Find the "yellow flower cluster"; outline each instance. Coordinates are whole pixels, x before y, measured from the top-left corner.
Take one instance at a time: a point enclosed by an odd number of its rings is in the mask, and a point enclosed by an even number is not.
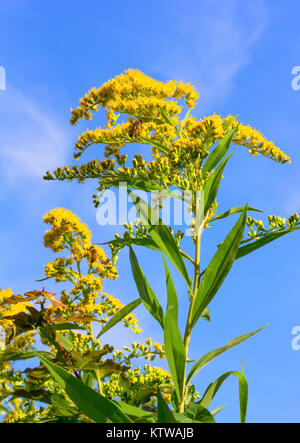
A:
[[[95,301],[103,287],[102,282],[100,278],[92,274],[88,274],[80,278],[79,278],[75,286],[71,289],[70,294],[76,297],[74,298],[79,298],[80,302],[76,309],[78,309],[86,314],[93,314],[95,311]]]
[[[260,154],[281,163],[290,162],[290,158],[257,130],[248,125],[239,123],[236,117],[228,116],[224,118],[216,114],[200,119],[193,118],[188,112],[183,119],[179,119],[180,108],[175,99],[183,98],[190,107],[194,106],[198,96],[193,86],[185,83],[172,81],[163,83],[151,78],[137,70],[128,70],[123,74],[107,82],[98,89],[93,89],[81,99],[80,106],[72,112],[71,122],[75,124],[81,118],[92,119],[91,111],[96,112],[99,106],[106,108],[108,115],[107,127],[103,129],[88,130],[80,136],[75,146],[75,158],[79,158],[84,151],[92,144],[104,144],[106,161],[101,162],[93,161],[78,168],[75,166],[56,169],[53,173],[47,172],[44,179],[53,180],[77,180],[82,183],[88,178],[98,178],[100,182],[99,191],[107,189],[118,180],[130,182],[131,178],[146,180],[151,183],[165,187],[175,186],[184,189],[202,189],[204,180],[208,177],[199,178],[204,159],[208,156],[212,146],[232,130],[237,129],[232,141],[236,145],[245,146],[253,156]],[[152,146],[152,155],[154,160],[147,163],[143,160],[134,159],[131,168],[126,167],[127,155],[120,155],[120,149],[127,143],[138,143]],[[117,118],[115,112],[128,114],[120,124],[116,124]],[[122,168],[116,170],[113,156]]]
[[[137,119],[129,118],[127,121],[116,125],[110,128],[98,128],[94,130],[87,130],[79,136],[75,146],[75,152],[74,156],[77,160],[87,148],[94,144],[105,144],[105,155],[108,159],[112,155],[116,157],[120,156],[120,148],[125,146],[126,143],[139,142],[141,137],[150,137],[151,140],[156,141],[172,141],[176,136],[174,126],[164,123],[159,123],[151,121],[147,122],[143,122]]]
[[[170,115],[177,115],[181,110],[176,101],[166,100],[169,98],[184,99],[190,108],[194,107],[198,95],[192,85],[187,83],[172,81],[165,83],[156,80],[146,75],[139,70],[129,69],[125,73],[118,76],[104,84],[98,89],[94,88],[80,100],[80,106],[72,111],[71,123],[76,124],[78,120],[84,118],[90,121],[91,117],[91,112],[96,112],[99,106],[107,109],[108,127],[116,120],[115,112],[125,113],[131,116],[138,116],[151,119],[158,116],[158,105],[167,111]]]
[[[46,276],[50,278],[55,277],[56,282],[61,282],[66,281],[66,268],[71,265],[72,265],[73,259],[71,258],[67,258],[62,257],[55,259],[53,263],[49,262],[45,265],[44,270]]]
[[[59,252],[66,248],[71,252],[72,256],[68,258],[58,258],[53,263],[49,262],[45,267],[45,274],[49,277],[55,277],[57,281],[65,281],[68,273],[68,267],[71,267],[74,261],[79,264],[83,258],[86,258],[89,266],[100,278],[116,278],[117,272],[106,255],[103,249],[91,243],[91,233],[86,225],[82,223],[78,217],[70,211],[62,208],[52,210],[44,216],[45,223],[52,224],[52,229],[46,232],[44,238],[44,245],[50,248],[55,252]]]
[[[11,424],[30,423],[37,423],[42,422],[40,421],[47,418],[51,419],[52,418],[50,414],[49,417],[48,416],[48,412],[42,406],[38,409],[33,411],[24,411],[20,408],[16,408],[8,413],[3,421],[3,423]]]
[[[44,216],[44,223],[52,225],[52,230],[47,231],[44,237],[44,243],[45,247],[49,247],[55,252],[59,252],[64,248],[64,244],[69,234],[77,237],[84,246],[91,246],[91,233],[86,225],[82,223],[80,219],[74,214],[69,210],[62,208],[58,208],[50,211]]]
[[[250,153],[255,156],[259,153],[280,163],[290,162],[290,158],[275,146],[273,142],[267,140],[260,132],[248,125],[244,125],[238,122],[235,117],[230,116],[223,118],[215,114],[201,120],[197,120],[191,117],[188,118],[185,129],[189,138],[195,139],[201,142],[202,149],[209,148],[231,130],[238,126],[237,131],[232,140],[234,144],[244,146],[248,148]]]
[[[170,385],[170,387],[165,387],[161,388],[162,393],[168,404],[171,400],[172,388],[172,377],[166,370],[157,367],[153,367],[150,365],[145,365],[143,374],[140,367],[127,371],[125,376],[114,375],[110,377],[110,381],[102,384],[104,394],[111,399],[118,397],[127,402],[136,406],[145,405],[154,406],[156,399],[156,389],[157,385]]]
[[[249,148],[249,153],[253,155],[261,154],[280,163],[292,162],[289,156],[288,156],[278,148],[275,145],[272,141],[268,141],[260,132],[248,125],[247,126],[239,125],[237,133],[233,139],[233,143],[245,146]]]
[[[249,216],[246,221],[247,225],[251,231],[248,234],[248,241],[255,239],[257,240],[265,235],[267,235],[272,232],[277,231],[287,232],[288,230],[299,227],[299,215],[300,214],[296,213],[291,215],[288,219],[275,215],[269,215],[268,218],[269,227],[266,229],[262,220],[257,220]]]
[[[84,321],[94,319],[99,321],[103,324],[124,307],[119,300],[106,293],[102,293],[103,285],[102,280],[106,278],[113,279],[117,278],[117,271],[101,247],[91,244],[91,234],[86,225],[74,214],[70,211],[58,208],[50,211],[44,218],[46,223],[52,224],[52,229],[45,234],[45,244],[56,252],[65,249],[71,252],[71,257],[67,258],[62,257],[57,259],[52,263],[48,262],[44,269],[46,276],[55,278],[57,282],[69,280],[74,285],[69,294],[63,290],[61,299],[53,306],[52,313],[65,319],[73,318],[73,321]],[[136,317],[130,314],[122,320],[125,327],[129,327],[136,333],[141,333]],[[88,269],[87,274],[82,275],[82,262],[85,258]],[[96,301],[101,296],[100,302]]]
[[[82,353],[83,351],[87,351],[89,350],[91,346],[91,342],[95,343],[96,341],[97,340],[93,340],[93,337],[89,335],[85,335],[72,331],[72,342],[74,351],[77,351]],[[98,339],[97,341],[97,345],[99,343]]]
[[[203,142],[208,145],[213,141],[220,139],[225,135],[225,131],[223,125],[223,119],[218,115],[214,114],[213,116],[209,116],[201,120],[197,120],[191,117],[187,120],[186,129],[190,137],[193,138],[199,139]]]
[[[16,353],[26,352],[29,351],[31,345],[32,346],[35,342],[35,332],[33,331],[29,331],[31,332],[27,332],[23,335],[20,335],[14,338],[13,344],[6,347],[6,351],[10,351],[10,350]]]
[[[124,358],[125,362],[131,366],[131,358],[139,358],[143,357],[149,361],[153,361],[157,356],[161,359],[164,359],[166,355],[165,352],[165,348],[163,344],[156,343],[152,343],[152,339],[150,338],[145,339],[146,345],[139,342],[132,342],[131,348],[127,346],[123,346],[123,350],[121,351],[116,351],[120,353],[119,358]],[[127,351],[128,355],[126,354],[122,351]]]

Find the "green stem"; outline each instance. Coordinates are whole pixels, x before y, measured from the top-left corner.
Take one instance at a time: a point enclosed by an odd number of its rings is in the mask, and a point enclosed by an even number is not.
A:
[[[183,256],[188,260],[195,265],[195,261],[186,253],[184,251],[180,250],[181,255]]]
[[[100,394],[103,395],[102,385],[101,380],[100,372],[97,368],[95,371],[95,372],[98,388]],[[92,327],[92,322],[91,321],[89,327],[90,333],[91,338],[92,336],[92,340],[94,339]]]
[[[188,354],[191,335],[192,329],[191,324],[193,311],[196,298],[199,286],[200,280],[200,262],[201,240],[201,233],[200,231],[196,233],[195,257],[194,266],[194,277],[193,292],[191,297],[190,304],[186,326],[184,338],[184,344],[186,355],[186,359],[188,358]],[[184,382],[183,390],[180,402],[178,406],[178,413],[184,413],[185,398],[186,386]]]

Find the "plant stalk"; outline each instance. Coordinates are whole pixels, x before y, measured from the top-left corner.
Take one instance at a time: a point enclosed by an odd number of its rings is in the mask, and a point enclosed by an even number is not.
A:
[[[190,304],[186,326],[184,338],[184,344],[186,356],[186,359],[188,359],[188,353],[191,335],[192,329],[191,324],[193,311],[196,298],[199,286],[200,280],[200,262],[201,240],[201,231],[199,230],[196,236],[195,254],[194,269],[194,280],[192,298],[191,296]],[[184,385],[180,404],[178,406],[178,413],[184,413],[185,400],[186,388],[185,382]]]
[[[98,388],[100,394],[103,395],[102,384],[100,375],[100,371],[97,369],[95,369],[95,373],[97,382]],[[94,337],[93,334],[92,323],[91,321],[89,326],[90,332],[90,334],[93,340]]]

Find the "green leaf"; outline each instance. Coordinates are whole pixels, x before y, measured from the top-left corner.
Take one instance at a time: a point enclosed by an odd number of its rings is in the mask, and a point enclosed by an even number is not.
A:
[[[243,211],[244,209],[244,207],[242,206],[240,207],[235,207],[221,214],[210,219],[209,222],[210,223],[214,221],[219,220]],[[248,207],[248,211],[255,212],[261,212],[259,213],[265,212],[251,207]]]
[[[176,124],[175,123],[172,119],[170,115],[165,111],[165,109],[159,106],[158,107],[158,108],[163,118],[167,124],[174,127],[175,131],[177,136],[180,137],[180,133],[178,129]]]
[[[177,422],[173,414],[170,410],[167,404],[163,398],[159,389],[160,388],[157,388],[157,392],[158,410],[158,417],[157,422],[160,423],[177,423]]]
[[[157,298],[149,284],[146,279],[140,267],[136,256],[132,248],[130,246],[129,256],[130,254],[130,260],[133,276],[142,301],[146,308],[150,313],[158,322],[164,330],[164,326],[165,320],[163,310]]]
[[[74,377],[64,369],[51,362],[45,358],[38,352],[33,350],[33,352],[47,368],[53,377],[71,399],[83,413],[97,423],[103,423],[107,422],[107,419],[114,423],[130,423],[131,421],[114,402],[102,396]]]
[[[174,238],[169,229],[162,221],[155,210],[148,205],[144,200],[132,192],[128,191],[144,224],[150,235],[162,253],[166,255],[182,275],[189,287],[191,287],[191,283],[179,248]]]
[[[223,171],[229,159],[232,155],[231,153],[230,155],[225,158],[218,167],[210,176],[207,181],[204,187],[204,216],[206,215],[208,211],[211,207],[215,200],[219,189],[220,182],[222,177]]]
[[[159,247],[157,245],[149,235],[148,237],[140,238],[131,237],[129,238],[117,238],[112,240],[108,242],[100,243],[96,243],[96,245],[113,245],[121,247],[136,245],[137,246],[143,246],[153,250],[160,251]],[[194,260],[185,253],[184,251],[180,250],[180,252],[183,258],[190,261],[194,264]]]
[[[159,250],[159,248],[156,244],[152,239],[151,237],[147,238],[136,238],[132,237],[130,238],[118,238],[108,242],[103,243],[99,243],[99,245],[108,245],[112,244],[112,245],[124,247],[125,246],[135,245],[140,246],[144,246],[150,248],[150,249]]]
[[[156,191],[158,192],[162,192],[165,190],[161,186],[154,182],[146,181],[145,179],[141,179],[136,177],[132,177],[130,178],[126,178],[126,182],[127,186],[136,189],[142,190],[146,192],[152,192]],[[105,185],[108,187],[119,187],[120,181],[121,181],[120,177],[115,178],[114,176],[110,177],[106,178],[105,179]]]
[[[254,251],[283,236],[287,234],[300,229],[299,227],[295,228],[289,229],[288,230],[281,232],[276,232],[270,233],[261,237],[261,238],[250,243],[245,245],[240,246],[237,254],[236,259],[242,258],[243,257]]]
[[[38,280],[35,281],[38,282],[43,282],[53,277],[46,277]]]
[[[248,402],[248,385],[247,381],[245,377],[242,373],[236,371],[232,371],[224,374],[220,377],[213,383],[209,385],[203,397],[198,403],[207,408],[208,407],[222,385],[229,376],[233,375],[237,377],[239,382],[239,395],[240,415],[240,419],[241,423],[245,423],[246,419]],[[220,408],[214,412],[215,413],[219,412]]]
[[[51,394],[51,403],[54,407],[55,408],[54,412],[55,416],[65,417],[69,417],[78,416],[79,414],[79,410],[74,409],[68,401],[61,395],[57,394],[53,394],[52,396]]]
[[[108,345],[104,345],[101,350],[90,350],[82,352],[71,351],[70,355],[72,358],[72,368],[80,370],[92,370],[100,368],[103,363],[100,362],[102,358],[108,354],[112,353],[114,348]],[[115,363],[116,367],[116,373],[119,366],[122,366]],[[105,360],[108,364],[111,360]],[[111,366],[111,364],[107,366]]]
[[[82,381],[91,388],[93,388],[95,380],[95,373],[91,372],[84,372],[82,376]]]
[[[265,328],[265,326],[255,331],[238,337],[234,339],[224,346],[209,352],[205,355],[192,367],[187,379],[187,383],[189,383],[195,375],[209,363],[213,360],[227,351],[237,346],[243,342],[247,340]]]
[[[208,423],[215,423],[215,420],[211,412],[200,404],[198,404],[191,402],[185,410],[184,415],[185,415],[190,418],[193,422]]]
[[[111,359],[108,359],[101,363],[97,367],[101,375],[101,378],[109,377],[113,374],[121,374],[128,371],[130,368],[129,366],[125,366],[119,363],[118,363]]]
[[[187,112],[185,116],[181,121],[180,126],[180,139],[182,136],[182,134],[187,122],[189,117],[192,110],[190,107]]]
[[[142,418],[140,419],[146,418],[144,419],[149,418],[149,412],[126,403],[122,401],[118,402],[117,403],[124,413],[128,416],[133,419],[136,418]]]
[[[131,401],[136,404],[143,404],[148,403],[155,394],[156,394],[156,390],[155,386],[150,387],[140,388],[137,392],[132,395],[131,394],[130,401]]]
[[[36,358],[36,355],[31,352],[20,353],[13,351],[7,350],[5,351],[0,351],[0,362],[16,361],[27,360],[32,358]],[[51,357],[51,354],[47,352],[41,352],[42,355]]]
[[[64,334],[58,333],[56,335],[57,340],[65,350],[69,352],[70,351],[72,350],[74,346],[71,340],[63,335]]]
[[[184,345],[178,324],[178,300],[176,291],[168,268],[164,258],[164,264],[166,277],[167,295],[168,301],[164,333],[164,339],[166,355],[178,399],[182,398],[185,379],[186,354]]]
[[[247,211],[247,205],[246,205],[239,219],[220,247],[209,264],[200,283],[197,294],[193,311],[191,325],[193,328],[205,309],[214,297],[228,274],[236,258],[239,246],[242,239],[245,227]]]
[[[206,307],[201,315],[201,319],[202,318],[206,321],[210,322],[211,321],[211,317],[210,310],[207,308]]]
[[[68,424],[75,423],[85,423],[84,421],[80,420],[76,417],[56,416],[55,418],[48,420],[41,420],[41,423],[52,424],[59,424],[64,423]]]
[[[45,390],[41,389],[31,390],[20,389],[16,389],[16,390],[10,392],[6,392],[4,395],[0,393],[0,399],[2,400],[6,398],[11,397],[11,399],[20,398],[24,399],[28,399],[36,401],[43,403],[50,404],[51,402],[51,394]]]
[[[169,148],[166,146],[162,144],[147,137],[139,136],[138,138],[142,143],[150,145],[159,150],[163,152],[168,154],[169,152]]]
[[[104,326],[100,332],[97,337],[97,339],[121,321],[137,307],[141,304],[141,299],[137,299],[124,307],[113,316],[108,323]]]
[[[212,411],[211,412],[211,413],[214,417],[216,415],[223,410],[226,406],[227,405],[222,405],[222,406],[217,408]]]
[[[237,130],[238,126],[238,125],[234,129],[224,136],[223,138],[216,147],[207,158],[203,167],[203,174],[206,174],[207,172],[211,172],[215,167],[222,159],[226,154],[230,146],[233,137]]]

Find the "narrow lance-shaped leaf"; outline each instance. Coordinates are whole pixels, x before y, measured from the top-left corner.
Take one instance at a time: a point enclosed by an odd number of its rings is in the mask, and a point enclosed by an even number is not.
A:
[[[159,150],[165,153],[169,153],[169,148],[166,146],[162,144],[147,137],[139,136],[138,139],[143,143],[150,145]]]
[[[176,124],[175,123],[172,119],[170,115],[165,111],[165,109],[160,106],[158,106],[158,108],[163,118],[167,124],[168,124],[174,128],[177,135],[179,137],[181,136]]]
[[[223,405],[211,411],[211,413],[214,417],[216,415],[223,410],[226,406],[226,405],[227,404]]]
[[[99,243],[99,245],[110,245],[110,244],[123,247],[132,245],[143,246],[159,251],[159,248],[153,240],[152,238],[136,238],[133,237],[129,238],[117,238],[110,241],[109,242]]]
[[[116,402],[122,410],[126,415],[133,419],[135,418],[139,418],[141,419],[146,418],[144,419],[149,418],[150,413],[140,408],[133,406],[122,401],[117,401],[119,402]]]
[[[240,415],[240,419],[241,423],[245,423],[246,419],[248,402],[248,383],[245,377],[242,373],[235,371],[231,371],[224,374],[218,378],[215,382],[210,384],[207,389],[203,397],[199,403],[206,408],[208,408],[210,404],[221,387],[223,383],[227,380],[228,377],[232,375],[237,377],[239,384],[239,395]]]
[[[200,359],[191,369],[187,379],[187,383],[191,381],[194,376],[209,363],[216,358],[231,349],[237,346],[243,342],[247,340],[265,328],[265,326],[255,331],[238,337],[234,339],[224,346],[209,352]]]
[[[128,188],[132,188],[146,192],[155,192],[160,194],[161,196],[172,197],[183,201],[187,199],[185,196],[180,193],[171,191],[157,184],[154,179],[151,181],[147,181],[143,178],[144,179],[133,177],[129,178],[126,178],[126,183]],[[115,177],[110,177],[105,179],[105,183],[106,187],[120,187],[120,177],[114,178]]]
[[[141,269],[136,256],[131,246],[129,251],[131,267],[134,279],[142,301],[146,308],[150,313],[159,323],[164,330],[164,322],[165,322],[163,310],[157,298],[149,284],[146,279]]]
[[[210,176],[207,181],[204,187],[204,217],[214,202],[218,193],[220,183],[224,169],[228,161],[232,154],[231,154],[225,158],[218,167]]]
[[[129,187],[136,189],[142,190],[148,192],[155,191],[159,192],[163,191],[163,188],[156,183],[147,181],[146,180],[133,177],[126,179],[126,182]],[[119,187],[120,183],[120,177],[116,177],[111,176],[111,177],[105,179],[105,185],[108,187]]]
[[[139,246],[143,246],[153,250],[160,251],[159,247],[157,245],[152,238],[153,237],[147,236],[149,237],[139,238],[132,237],[128,238],[116,238],[108,242],[101,243],[97,243],[95,244],[102,245],[114,245],[122,247],[133,245]],[[194,264],[194,260],[189,256],[184,251],[180,250],[180,253],[184,259],[188,260]]]
[[[207,158],[204,164],[203,169],[203,174],[204,174],[213,170],[226,154],[230,146],[231,141],[237,130],[238,126],[232,130],[227,134],[226,134],[216,147]]]
[[[244,206],[239,206],[241,207],[234,207],[229,210],[228,210],[221,214],[214,217],[209,220],[209,223],[222,219],[235,214],[237,213],[241,213],[244,209]],[[249,207],[248,208],[248,212],[257,212],[261,213],[265,211],[263,211],[255,208]]]
[[[129,190],[129,193],[144,224],[150,235],[162,253],[164,253],[179,271],[185,280],[189,287],[191,287],[191,282],[180,251],[178,246],[174,238],[169,229],[162,221],[155,210],[148,205],[144,200]]]
[[[103,423],[107,422],[107,419],[114,423],[130,423],[131,421],[121,410],[117,404],[110,400],[100,395],[81,381],[77,379],[61,367],[51,362],[45,358],[38,352],[33,350],[32,352],[39,358],[57,382],[59,384],[69,397],[78,407],[83,413],[97,423]]]
[[[141,304],[141,299],[137,299],[124,307],[113,316],[108,323],[104,326],[100,332],[97,337],[97,339],[121,321],[137,307]]]
[[[166,355],[178,399],[182,398],[184,382],[185,380],[186,354],[184,345],[178,324],[178,300],[177,295],[172,278],[164,258],[163,256],[166,277],[167,295],[168,300],[164,334],[164,340]]]
[[[3,350],[5,351],[0,351],[0,362],[17,361],[26,360],[34,358],[36,358],[35,354],[31,352],[26,352],[24,353],[18,352],[11,350]],[[41,352],[42,355],[51,357],[51,353],[47,352]]]
[[[177,422],[173,414],[170,410],[167,404],[163,398],[159,389],[160,388],[157,388],[157,392],[158,412],[158,423],[177,423]]]
[[[236,258],[239,246],[242,239],[245,227],[247,211],[247,205],[246,205],[239,219],[218,250],[209,264],[200,283],[197,294],[193,311],[191,324],[193,328],[205,309],[214,297],[228,274]]]

